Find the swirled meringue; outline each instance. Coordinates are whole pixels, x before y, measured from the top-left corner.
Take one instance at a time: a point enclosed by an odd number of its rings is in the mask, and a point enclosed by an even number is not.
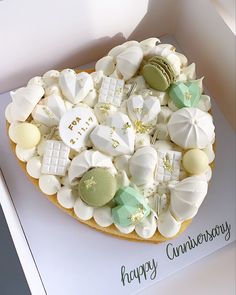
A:
[[[90,150],[86,150],[74,157],[69,168],[68,173],[69,180],[71,184],[76,184],[74,183],[78,182],[78,178],[82,177],[84,173],[88,171],[91,168],[98,167],[111,168],[114,172],[115,168],[113,164],[110,156],[105,155],[98,151]]]
[[[212,120],[212,116],[208,113],[202,111],[197,108],[181,108],[181,109],[173,113],[168,123],[168,129],[170,137],[173,142],[186,149],[193,148],[199,148],[201,149],[212,143],[215,137],[214,128],[215,130]]]

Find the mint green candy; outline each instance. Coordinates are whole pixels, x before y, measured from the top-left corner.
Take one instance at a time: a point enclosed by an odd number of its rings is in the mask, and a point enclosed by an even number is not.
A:
[[[112,216],[115,224],[125,227],[136,224],[140,222],[147,216],[150,214],[150,208],[147,203],[143,196],[141,194],[131,187],[123,187],[118,190],[116,194],[114,200],[119,205],[112,209]]]
[[[186,82],[180,82],[172,84],[170,88],[169,89],[169,95],[170,97],[173,101],[176,106],[176,107],[180,108],[187,107],[194,107],[198,105],[201,95],[201,89],[196,81],[188,81]]]

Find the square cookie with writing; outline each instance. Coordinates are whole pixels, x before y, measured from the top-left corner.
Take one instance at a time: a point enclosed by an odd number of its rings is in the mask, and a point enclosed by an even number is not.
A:
[[[41,171],[44,174],[50,174],[55,175],[64,176],[66,172],[68,162],[68,158],[70,150],[70,148],[65,145],[62,141],[51,140],[47,140],[46,143],[43,159]]]
[[[103,80],[102,85],[100,89],[98,102],[101,103],[108,103],[118,107],[121,105],[122,98],[124,85],[124,81],[122,80],[108,77],[104,77]]]
[[[157,181],[161,182],[165,182],[173,180],[179,180],[180,168],[182,153],[177,151],[159,151],[157,152],[158,156],[158,160],[155,173],[155,177]]]

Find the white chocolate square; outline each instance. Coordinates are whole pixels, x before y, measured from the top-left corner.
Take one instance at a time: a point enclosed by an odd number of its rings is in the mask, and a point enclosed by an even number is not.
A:
[[[155,179],[160,182],[167,182],[173,180],[179,180],[180,168],[182,153],[177,151],[169,151],[163,152],[165,151],[158,151],[157,153],[158,157],[158,160],[155,173]]]
[[[45,148],[41,170],[42,174],[49,174],[63,176],[65,175],[67,168],[68,158],[70,150],[70,148],[65,145],[62,141],[51,140],[47,140]]]
[[[103,80],[102,85],[100,89],[98,101],[100,103],[108,103],[114,105],[118,107],[121,105],[122,98],[124,85],[124,81],[122,80],[108,77],[104,77]]]

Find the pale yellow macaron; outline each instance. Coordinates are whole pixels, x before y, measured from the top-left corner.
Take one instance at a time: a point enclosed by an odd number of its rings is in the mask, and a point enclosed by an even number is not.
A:
[[[207,170],[208,164],[208,158],[206,154],[206,153],[199,149],[191,149],[184,154],[182,162],[185,170],[189,173],[195,175],[197,175],[202,173]]]
[[[16,142],[21,148],[28,149],[35,147],[39,142],[41,137],[40,131],[39,131],[38,127],[33,124],[25,122],[23,123],[21,123],[15,126],[14,130],[15,140]]]

